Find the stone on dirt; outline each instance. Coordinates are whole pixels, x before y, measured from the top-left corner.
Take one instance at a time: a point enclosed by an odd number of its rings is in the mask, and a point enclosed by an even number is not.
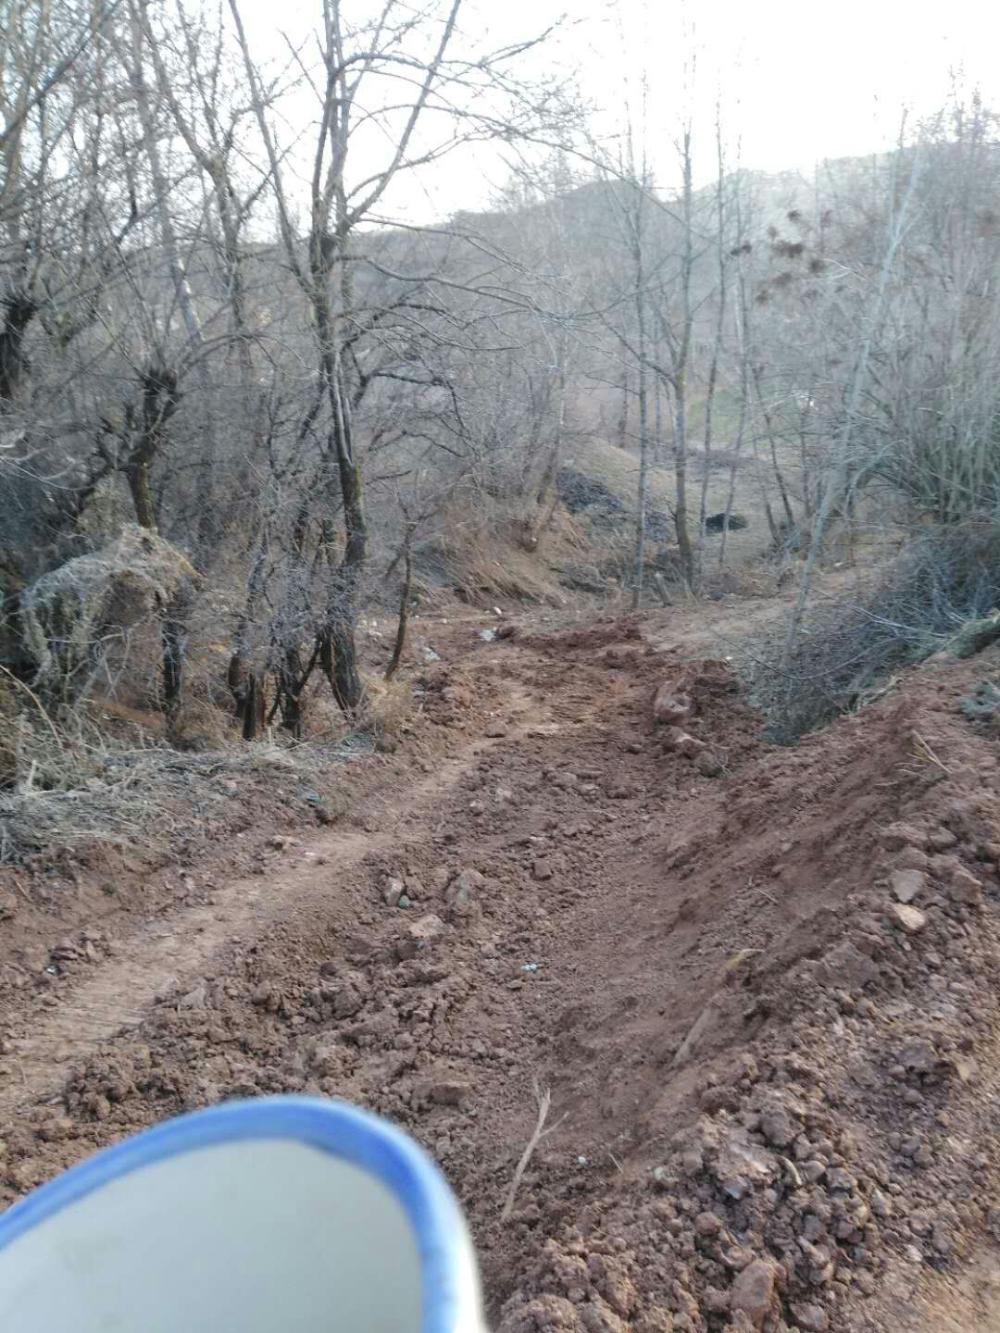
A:
[[[882,831],[881,840],[883,847],[888,851],[898,851],[908,846],[914,846],[921,850],[926,850],[928,843],[928,836],[927,831],[903,822],[897,822],[888,826]]]
[[[450,908],[461,912],[471,908],[488,884],[484,875],[473,869],[464,869],[450,881],[444,892],[445,900]]]
[[[438,939],[446,933],[448,928],[440,916],[433,913],[429,913],[422,916],[407,927],[407,935],[421,945],[429,944]]]
[[[461,1107],[467,1100],[471,1092],[470,1086],[466,1083],[450,1080],[443,1080],[431,1084],[428,1090],[428,1097],[432,1104],[440,1106]]]
[[[939,1065],[939,1056],[933,1045],[928,1040],[921,1038],[914,1038],[905,1044],[902,1049],[898,1052],[897,1061],[907,1072],[926,1074],[933,1072]]]
[[[383,882],[382,894],[383,900],[387,906],[397,906],[405,892],[405,884],[402,879],[390,876]]]
[[[958,840],[955,834],[949,829],[942,827],[931,831],[928,838],[928,848],[934,852],[944,852],[955,846]]]
[[[818,978],[830,985],[838,985],[854,989],[861,989],[866,984],[878,981],[881,974],[879,966],[869,957],[863,953],[849,940],[844,940],[833,947],[819,963],[816,968]]]
[[[897,901],[906,904],[911,903],[925,891],[927,883],[925,875],[919,869],[896,869],[890,876],[890,889],[893,896]]]
[[[983,900],[984,887],[982,881],[956,859],[956,865],[951,869],[947,879],[947,891],[952,900],[967,906],[979,906]]]
[[[888,915],[891,922],[902,929],[906,933],[911,935],[919,933],[926,925],[926,915],[918,909],[904,903],[894,902],[889,905]]]
[[[901,870],[915,870],[927,873],[930,869],[930,857],[918,848],[910,844],[894,855],[894,866]]]

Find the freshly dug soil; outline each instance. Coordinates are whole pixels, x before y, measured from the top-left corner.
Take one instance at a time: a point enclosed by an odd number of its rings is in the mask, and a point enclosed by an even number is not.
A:
[[[958,701],[1000,662],[993,654],[918,670],[876,706],[786,750],[767,746],[725,660],[706,657],[705,628],[677,615],[482,642],[468,623],[441,628],[434,662],[417,681],[421,715],[395,754],[369,754],[337,771],[340,816],[320,827],[243,790],[231,814],[182,839],[167,866],[62,860],[7,874],[0,896],[0,1202],[6,1203],[97,1147],[179,1111],[238,1096],[293,1090],[347,1097],[393,1118],[423,1142],[443,1166],[472,1219],[494,1326],[500,1330],[633,1330],[637,1333],[1000,1330],[996,1256],[1000,1221],[997,1143],[1000,778],[995,732],[962,716]],[[548,1123],[505,1221],[502,1212],[544,1089],[552,1092]]]

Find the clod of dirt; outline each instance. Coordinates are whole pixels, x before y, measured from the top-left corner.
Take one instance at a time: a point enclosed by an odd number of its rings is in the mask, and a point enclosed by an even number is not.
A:
[[[827,1333],[831,1326],[829,1316],[821,1306],[810,1304],[792,1304],[791,1311],[792,1315],[801,1333]]]
[[[449,882],[444,892],[445,902],[454,913],[461,915],[470,912],[477,904],[487,887],[486,877],[474,869],[464,869]]]
[[[730,1302],[733,1312],[745,1314],[750,1322],[750,1327],[755,1330],[762,1329],[765,1321],[776,1305],[776,1293],[777,1271],[775,1264],[763,1259],[755,1259],[740,1272],[733,1285]]]
[[[689,695],[677,692],[672,682],[664,682],[657,690],[653,700],[652,710],[655,723],[675,726],[691,716],[693,705]]]
[[[448,930],[446,923],[436,914],[430,913],[423,916],[408,926],[402,939],[397,942],[395,950],[396,956],[400,961],[407,961],[416,957],[419,952],[426,949],[444,936]]]
[[[922,851],[926,851],[928,846],[928,834],[926,830],[903,822],[897,822],[887,827],[882,831],[881,840],[882,846],[888,851],[899,851],[908,846],[916,847]]]
[[[768,1107],[762,1111],[760,1118],[760,1130],[766,1140],[772,1147],[781,1148],[788,1147],[799,1135],[801,1126],[784,1107],[779,1104]]]
[[[706,748],[706,743],[675,726],[668,726],[662,734],[663,747],[666,751],[678,753],[687,758],[694,758]]]
[[[965,867],[956,856],[939,855],[932,858],[932,870],[936,877],[944,882],[948,895],[955,901],[966,905],[975,906],[982,904],[984,888],[982,881]]]
[[[356,971],[344,971],[329,979],[322,979],[318,989],[318,997],[322,1005],[328,1006],[332,1017],[340,1020],[355,1016],[362,1008],[371,990],[364,975]]]

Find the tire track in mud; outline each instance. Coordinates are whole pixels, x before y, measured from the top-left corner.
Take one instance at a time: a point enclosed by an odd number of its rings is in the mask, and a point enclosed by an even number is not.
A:
[[[117,1033],[140,1025],[154,1003],[166,993],[183,994],[185,983],[201,975],[209,963],[230,948],[260,937],[289,910],[323,909],[338,893],[340,884],[368,856],[400,848],[401,839],[414,844],[427,836],[439,807],[486,751],[515,744],[530,730],[547,724],[548,708],[513,682],[507,688],[505,713],[510,729],[504,738],[473,737],[426,778],[408,789],[390,790],[380,805],[380,817],[391,825],[383,831],[369,832],[361,828],[332,830],[295,846],[305,854],[297,866],[279,862],[264,873],[230,880],[215,890],[210,902],[181,908],[145,921],[130,937],[116,939],[113,954],[69,990],[46,998],[50,1007],[38,1007],[22,1021],[20,1034],[8,1038],[0,1064],[0,1114],[8,1115],[21,1104],[43,1100],[57,1091],[65,1071]]]

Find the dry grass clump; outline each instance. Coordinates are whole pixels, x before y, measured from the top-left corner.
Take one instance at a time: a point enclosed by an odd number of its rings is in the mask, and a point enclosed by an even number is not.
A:
[[[376,739],[388,737],[397,738],[411,721],[416,711],[416,703],[411,684],[397,675],[387,682],[381,676],[366,675],[364,679],[365,689],[365,713],[363,724]]]
[[[501,598],[557,607],[566,600],[552,565],[568,552],[580,549],[582,540],[570,517],[557,509],[534,550],[525,544],[525,522],[522,515],[496,506],[491,514],[469,509],[443,514],[439,534],[414,548],[414,571],[425,582],[447,585],[461,598],[472,605],[486,605]]]
[[[19,615],[24,643],[35,662],[34,684],[40,691],[68,702],[82,698],[92,688],[110,655],[126,652],[129,634],[168,603],[185,581],[198,581],[197,573],[182,554],[155,533],[130,525],[114,540],[97,551],[74,558],[38,579],[20,594]]]
[[[893,672],[917,662],[942,649],[962,651],[969,635],[962,633],[971,622],[990,621],[1000,604],[1000,524],[973,523],[933,529],[919,535],[882,571],[861,584],[853,595],[819,603],[808,617],[789,657],[783,661],[785,630],[783,625],[761,643],[744,645],[738,658],[750,685],[751,697],[766,716],[770,738],[785,744],[878,695]]]
[[[50,733],[47,742],[40,729],[32,741],[31,757],[18,784],[0,793],[0,864],[20,862],[37,852],[97,845],[136,846],[149,855],[167,847],[172,838],[209,829],[216,818],[221,821],[245,787],[258,786],[272,797],[277,786],[314,788],[327,762],[304,745],[293,750],[268,741],[219,752],[185,754],[165,747],[114,748],[82,735],[75,740]]]

